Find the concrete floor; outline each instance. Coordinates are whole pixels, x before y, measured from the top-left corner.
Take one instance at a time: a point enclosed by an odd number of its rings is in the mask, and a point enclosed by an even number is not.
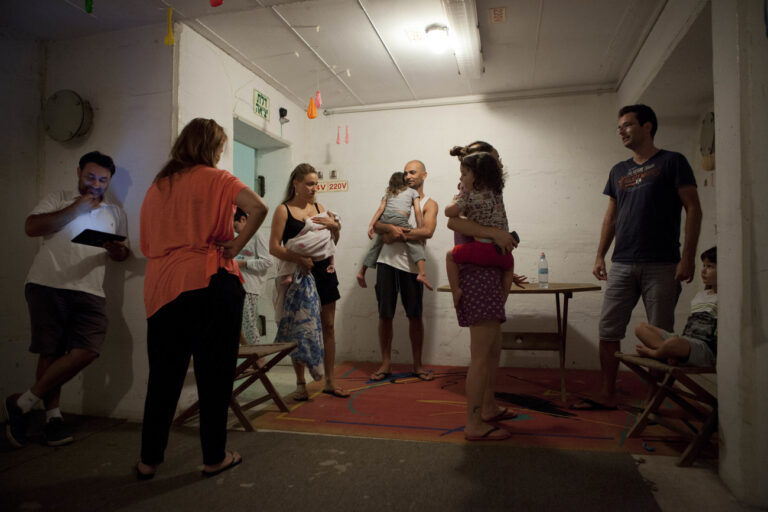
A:
[[[677,457],[654,455],[633,455],[641,476],[650,483],[653,495],[662,511],[667,512],[674,512],[682,510],[694,510],[701,512],[753,511],[758,509],[741,506],[723,484],[718,475],[717,460],[698,461],[690,468],[681,468],[676,465]],[[287,395],[295,389],[295,376],[291,366],[281,365],[271,369],[270,376],[273,383],[281,394]],[[264,392],[263,388],[253,391],[253,396],[260,396]]]
[[[136,482],[129,471],[138,454],[141,426],[118,420],[76,417],[76,444],[53,449],[34,442],[20,451],[0,445],[0,501],[2,510],[288,510],[298,508],[377,511],[414,510],[584,510],[590,507],[596,510],[728,511],[757,510],[739,506],[721,482],[714,462],[678,469],[675,457],[649,455],[628,457],[621,454],[466,446],[443,443],[420,443],[267,432],[253,433],[231,431],[228,444],[242,453],[246,462],[214,479],[201,479],[195,462],[201,458],[196,428],[174,429],[161,473],[151,482]],[[279,365],[269,373],[279,391],[287,396],[295,387],[292,367]]]

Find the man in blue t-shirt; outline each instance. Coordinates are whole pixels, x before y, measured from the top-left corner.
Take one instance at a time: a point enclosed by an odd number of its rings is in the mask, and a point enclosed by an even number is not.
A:
[[[574,410],[616,409],[615,384],[619,362],[613,355],[618,351],[633,309],[642,295],[649,323],[673,333],[674,311],[681,288],[680,282],[692,282],[695,270],[695,256],[702,216],[693,171],[682,154],[655,148],[654,138],[658,125],[655,113],[647,105],[629,105],[619,111],[618,133],[625,147],[633,152],[632,158],[618,163],[611,170],[604,192],[610,199],[604,219],[593,273],[598,279],[607,281],[599,326],[599,346],[601,370],[601,389],[594,399],[586,398],[572,405]],[[685,234],[681,258],[680,247],[681,208],[686,210]],[[606,269],[605,256],[615,237],[615,242],[610,275]]]

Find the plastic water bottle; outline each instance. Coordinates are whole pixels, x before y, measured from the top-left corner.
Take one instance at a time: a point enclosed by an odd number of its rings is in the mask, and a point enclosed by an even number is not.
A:
[[[548,264],[544,252],[542,252],[538,263],[538,278],[539,288],[548,288]]]

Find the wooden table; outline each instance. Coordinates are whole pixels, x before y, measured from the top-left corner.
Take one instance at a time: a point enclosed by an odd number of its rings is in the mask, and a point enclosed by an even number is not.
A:
[[[557,319],[557,330],[548,332],[502,332],[502,350],[536,350],[555,351],[559,352],[561,389],[561,400],[566,401],[565,370],[565,354],[568,313],[568,303],[575,292],[596,291],[602,290],[600,286],[586,283],[549,283],[548,288],[539,288],[538,283],[527,283],[521,288],[514,285],[511,287],[510,294],[536,295],[551,294],[555,296],[555,300]],[[450,292],[450,286],[440,286],[437,291]],[[563,296],[562,311],[561,307],[561,295]]]

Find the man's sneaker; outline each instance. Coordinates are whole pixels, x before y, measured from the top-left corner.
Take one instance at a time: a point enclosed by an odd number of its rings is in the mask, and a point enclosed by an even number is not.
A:
[[[24,447],[27,441],[27,437],[28,415],[23,413],[17,403],[20,394],[15,394],[7,397],[4,403],[6,413],[8,420],[6,427],[6,436],[10,444],[18,448]]]
[[[44,430],[46,441],[49,446],[61,446],[73,442],[73,439],[71,431],[62,418],[54,417],[47,422]]]

